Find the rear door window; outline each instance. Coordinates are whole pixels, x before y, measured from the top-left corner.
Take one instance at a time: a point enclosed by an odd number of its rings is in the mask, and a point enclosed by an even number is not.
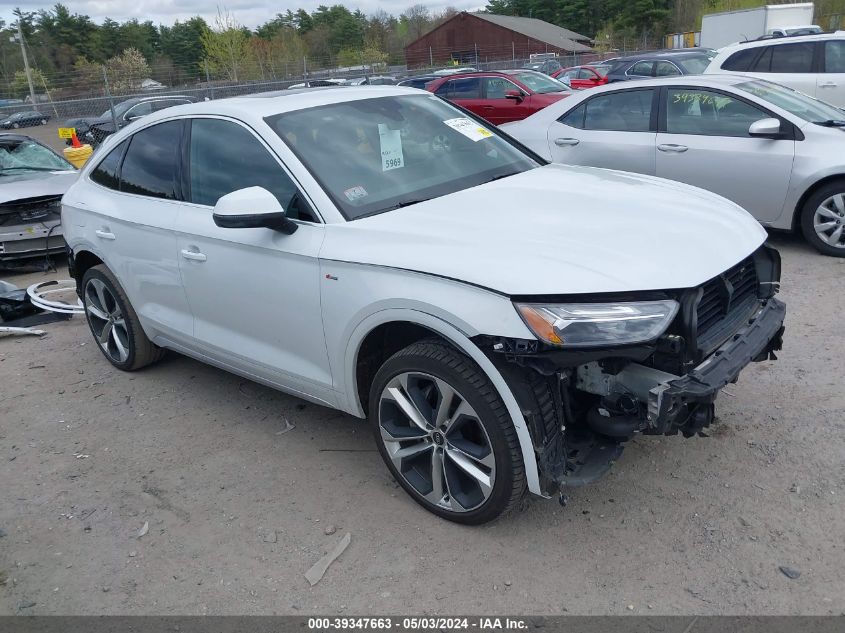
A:
[[[801,42],[790,44],[780,44],[767,47],[752,69],[755,72],[766,72],[787,74],[804,73],[811,73],[813,69],[813,61],[815,49],[815,42]]]
[[[829,73],[845,73],[845,40],[831,40],[824,43],[824,72]]]
[[[813,70],[813,60],[815,48],[815,42],[801,42],[803,43],[787,44],[774,46],[772,53],[771,72],[776,73],[811,73]]]
[[[450,99],[477,99],[481,98],[481,79],[476,77],[465,78],[450,80],[447,97]]]
[[[640,61],[635,64],[628,70],[627,74],[630,76],[639,76],[648,77],[652,76],[653,69],[654,63],[651,61]]]
[[[183,124],[180,120],[156,124],[133,135],[121,168],[121,191],[155,198],[178,199],[179,164],[179,141],[181,137]]]
[[[658,61],[655,65],[655,75],[659,77],[670,76],[678,76],[682,74],[678,68],[672,63],[667,61]]]
[[[591,130],[606,130],[636,132],[650,132],[651,113],[653,98],[653,89],[645,90],[628,90],[605,94],[589,100],[586,104],[584,124],[584,129]]]

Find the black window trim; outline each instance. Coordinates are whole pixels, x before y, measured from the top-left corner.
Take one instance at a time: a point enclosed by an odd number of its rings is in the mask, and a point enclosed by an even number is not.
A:
[[[555,120],[557,122],[572,128],[561,120],[579,108],[584,108],[581,124],[581,128],[575,128],[583,131],[606,132],[624,132],[627,130],[589,130],[585,127],[586,119],[586,107],[592,101],[610,95],[633,92],[652,91],[652,101],[649,122],[649,129],[645,131],[631,131],[631,133],[656,133],[658,130],[658,108],[660,95],[659,86],[638,86],[636,87],[605,91],[595,95],[585,100],[568,110]]]
[[[704,86],[688,85],[661,85],[660,90],[657,132],[659,133],[675,135],[680,133],[667,132],[668,98],[668,91],[672,89],[705,91],[721,95],[743,103],[764,112],[768,117],[778,119],[781,124],[781,129],[785,130],[777,140],[790,140],[797,141],[804,140],[804,135],[793,123],[762,105],[744,97],[726,90]],[[714,138],[753,138],[751,137],[740,137],[704,134],[682,134],[688,136],[698,136]]]
[[[295,218],[288,218],[294,222],[315,226],[322,225],[326,223],[316,206],[299,181],[287,167],[284,162],[266,142],[250,125],[243,121],[229,116],[217,114],[196,114],[180,118],[185,122],[181,152],[181,165],[182,189],[185,193],[183,204],[205,209],[213,209],[213,205],[208,205],[192,202],[190,198],[190,146],[192,122],[197,119],[216,119],[240,125],[255,137],[290,179],[297,191],[291,199],[295,197],[306,204],[310,212],[318,220],[314,222]]]

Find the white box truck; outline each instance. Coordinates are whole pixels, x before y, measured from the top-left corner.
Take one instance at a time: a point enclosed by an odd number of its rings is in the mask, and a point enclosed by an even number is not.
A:
[[[716,13],[703,16],[700,41],[700,46],[708,48],[718,48],[738,42],[755,39],[770,34],[785,35],[796,29],[805,29],[813,27],[814,3],[799,3],[797,4],[768,5],[758,8]]]

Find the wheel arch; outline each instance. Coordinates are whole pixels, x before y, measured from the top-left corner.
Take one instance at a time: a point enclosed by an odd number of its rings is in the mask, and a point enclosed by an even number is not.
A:
[[[815,182],[810,186],[806,190],[799,199],[794,210],[790,229],[794,232],[799,232],[801,227],[801,216],[803,212],[804,206],[809,198],[821,188],[836,181],[843,181],[845,184],[845,173],[836,173],[824,177]]]
[[[396,335],[398,340],[392,340],[378,353],[385,360],[396,351],[422,338],[431,337],[439,338],[472,359],[486,375],[496,389],[507,409],[517,434],[524,463],[529,491],[541,495],[536,458],[529,430],[515,397],[501,373],[464,332],[438,317],[414,309],[387,309],[371,315],[358,325],[349,339],[345,361],[347,410],[360,417],[366,417],[366,401],[372,378],[380,365],[373,368],[366,356],[369,350],[374,349],[389,335]]]
[[[77,292],[81,297],[82,291],[82,281],[86,272],[92,267],[100,264],[104,264],[103,260],[96,254],[90,250],[85,249],[81,249],[73,253],[73,266],[72,275],[76,282]]]

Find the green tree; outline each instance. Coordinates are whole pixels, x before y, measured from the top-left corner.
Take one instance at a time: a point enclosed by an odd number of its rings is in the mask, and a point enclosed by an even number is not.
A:
[[[246,78],[243,71],[248,68],[248,62],[251,56],[248,45],[249,35],[229,14],[220,12],[215,22],[215,27],[203,33],[201,38],[205,55],[205,61],[208,65],[209,69],[215,76],[224,78],[229,81],[237,82]]]
[[[29,85],[25,71],[19,70],[14,73],[14,77],[11,86],[11,92],[14,97],[24,99],[30,97]],[[31,68],[31,74],[34,90],[36,95],[45,93],[48,89],[48,83],[46,79],[39,69],[35,68]]]
[[[142,81],[150,76],[150,69],[146,59],[141,52],[133,48],[127,48],[121,53],[109,59],[106,63],[106,69],[108,74],[110,90],[116,94],[127,94],[139,89]]]

